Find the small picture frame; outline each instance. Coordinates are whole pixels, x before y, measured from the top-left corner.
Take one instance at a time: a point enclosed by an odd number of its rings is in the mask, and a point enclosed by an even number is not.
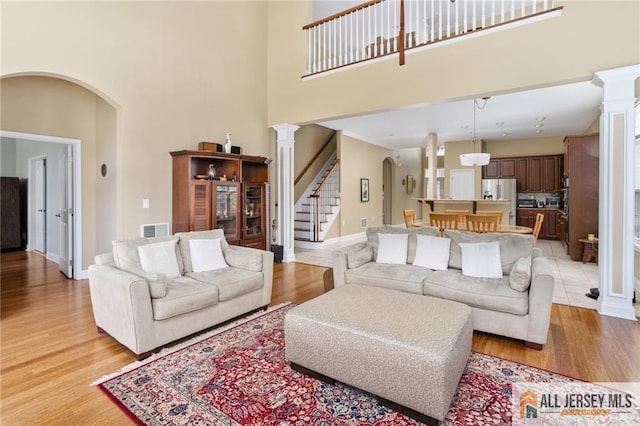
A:
[[[362,178],[360,179],[361,183],[361,202],[368,202],[369,200],[369,179],[367,178]]]

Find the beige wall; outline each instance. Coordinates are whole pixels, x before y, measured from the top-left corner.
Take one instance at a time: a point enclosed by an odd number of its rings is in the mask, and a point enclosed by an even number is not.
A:
[[[398,66],[397,57],[311,79],[303,79],[306,57],[305,37],[300,37],[301,27],[311,21],[311,2],[269,2],[269,123],[285,122],[304,123],[330,118],[381,110],[426,102],[435,102],[502,93],[578,81],[592,80],[593,72],[640,63],[640,49],[639,2],[579,1],[558,1],[564,8],[562,16],[429,49],[407,56],[405,66]],[[482,66],[469,66],[469,59],[477,57],[479,51],[482,56]]]
[[[273,133],[267,126],[267,2],[6,2],[2,4],[1,26],[2,52],[1,75],[5,77],[21,73],[54,75],[79,83],[102,96],[117,109],[116,142],[116,164],[110,169],[117,170],[115,216],[117,238],[138,236],[141,224],[171,221],[171,151],[196,148],[199,141],[223,141],[226,132],[231,132],[234,144],[242,147],[244,153],[274,158],[275,148]],[[94,140],[83,153],[83,195],[87,204],[85,216],[96,218],[96,201],[91,192],[97,189],[96,124],[90,134]],[[3,130],[42,133],[42,126],[25,114],[6,121],[7,110],[3,108]],[[89,264],[98,247],[105,248],[105,241],[96,242],[98,222],[86,223],[84,267]],[[82,121],[78,126],[56,134],[65,137],[77,137]],[[100,129],[100,141],[112,139],[111,131]],[[142,209],[142,198],[150,199],[150,209]],[[95,100],[92,109],[95,123]],[[113,121],[103,116],[104,122]]]
[[[341,236],[360,233],[366,230],[360,226],[361,218],[367,218],[369,227],[382,225],[382,204],[383,160],[392,155],[391,151],[359,140],[345,135],[339,132],[338,141],[338,154],[341,161],[348,160],[348,167],[341,167],[340,183],[341,193],[341,210],[339,222]],[[369,202],[360,202],[360,178],[369,178]]]
[[[487,141],[485,145],[486,152],[490,153],[492,157],[500,158],[501,157],[526,156],[556,154],[561,154],[564,152],[563,141],[564,137],[555,137],[551,138],[541,138],[513,140]]]
[[[96,161],[95,165],[96,181],[96,223],[101,225],[96,227],[96,253],[103,253],[112,251],[111,241],[117,238],[117,204],[118,200],[117,193],[118,164],[116,148],[117,144],[117,111],[101,98],[96,97]],[[102,176],[101,170],[103,163],[106,167],[106,175]]]

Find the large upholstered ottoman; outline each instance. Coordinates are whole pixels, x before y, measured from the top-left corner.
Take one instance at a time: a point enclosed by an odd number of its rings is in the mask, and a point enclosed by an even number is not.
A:
[[[292,366],[306,372],[310,371],[364,390],[400,406],[392,407],[422,421],[442,420],[447,413],[470,353],[473,327],[471,309],[466,305],[451,301],[368,286],[349,285],[340,287],[293,308],[285,316],[285,356]]]

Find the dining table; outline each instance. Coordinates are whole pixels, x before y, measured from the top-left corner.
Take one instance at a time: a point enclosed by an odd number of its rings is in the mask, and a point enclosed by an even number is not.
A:
[[[503,224],[499,224],[495,232],[503,233],[533,234],[533,228],[525,226],[517,225]],[[457,225],[457,230],[461,230],[466,231],[466,223],[459,222]],[[416,222],[414,226],[432,226],[429,222]]]

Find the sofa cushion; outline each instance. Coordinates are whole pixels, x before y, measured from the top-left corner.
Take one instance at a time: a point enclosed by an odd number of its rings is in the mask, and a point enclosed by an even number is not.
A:
[[[231,267],[217,270],[198,272],[191,272],[186,274],[191,278],[204,283],[217,286],[219,290],[219,301],[223,302],[259,289],[263,288],[263,273],[251,271],[244,269]]]
[[[168,241],[178,241],[178,237],[174,236],[163,236],[165,237],[143,238],[124,240],[116,240],[112,242],[113,250],[113,258],[115,266],[120,269],[136,274],[144,276],[144,272],[141,265],[138,247],[149,244]],[[178,246],[176,244],[175,249],[178,266],[181,276],[184,272],[184,267]]]
[[[415,258],[413,264],[415,266],[419,266],[437,270],[447,270],[448,262],[450,251],[450,246],[451,240],[448,238],[444,238],[418,234],[416,236],[417,244]]]
[[[378,233],[378,251],[376,259],[376,263],[392,264],[399,265],[407,263],[407,248],[408,234],[396,234]]]
[[[349,269],[357,268],[369,262],[373,262],[373,249],[368,243],[364,242],[351,245],[347,249],[347,265]]]
[[[518,292],[509,287],[508,276],[500,278],[477,278],[464,276],[459,270],[450,269],[446,271],[435,271],[426,277],[423,286],[424,295],[431,296],[464,303],[472,307],[520,315],[526,315],[529,310],[528,304],[529,296],[528,292]]]
[[[379,264],[374,262],[370,262],[354,269],[348,269],[345,273],[345,284],[358,284],[385,288],[418,294],[422,294],[423,290],[422,280],[434,271],[430,269],[406,264],[400,265]]]
[[[509,283],[512,289],[522,292],[526,291],[530,285],[531,279],[532,257],[524,257],[519,259],[515,263],[509,276]]]
[[[178,263],[178,257],[176,253],[176,240],[165,241],[138,246],[138,253],[142,270],[148,273],[161,273],[166,275],[167,279],[173,279],[182,275]]]
[[[178,315],[198,310],[218,303],[219,289],[214,285],[207,285],[189,277],[183,276],[167,282],[166,293],[166,297],[151,299],[154,320],[163,320]]]
[[[478,233],[446,229],[443,234],[452,240],[450,251],[449,264],[449,268],[462,269],[461,258],[460,243],[474,243],[498,241],[500,246],[500,254],[502,270],[503,274],[509,274],[513,268],[513,264],[521,257],[531,256],[533,245],[533,235],[505,233]]]
[[[389,234],[408,234],[407,258],[406,262],[410,264],[414,263],[417,242],[415,235],[419,234],[423,235],[440,236],[439,229],[435,227],[426,226],[422,227],[404,228],[396,227],[381,226],[377,227],[371,227],[366,230],[367,239],[373,250],[373,259],[377,258],[378,242],[377,234],[381,232]]]
[[[496,240],[492,242],[478,243],[464,243],[460,244],[461,253],[462,273],[464,276],[483,278],[501,278],[503,274],[501,266],[499,244]]]
[[[263,255],[258,251],[249,249],[230,246],[224,255],[229,266],[245,269],[256,272],[262,271],[263,265]]]
[[[225,239],[223,230],[219,229],[214,229],[214,230],[177,233],[175,235],[179,240],[178,244],[182,258],[183,266],[183,273],[193,272],[189,240],[192,239],[220,239],[221,248],[223,253],[226,254],[226,252],[229,248],[229,245]]]
[[[225,268],[229,266],[226,262],[221,247],[221,243],[220,239],[188,239],[192,267],[193,272],[199,272]]]

